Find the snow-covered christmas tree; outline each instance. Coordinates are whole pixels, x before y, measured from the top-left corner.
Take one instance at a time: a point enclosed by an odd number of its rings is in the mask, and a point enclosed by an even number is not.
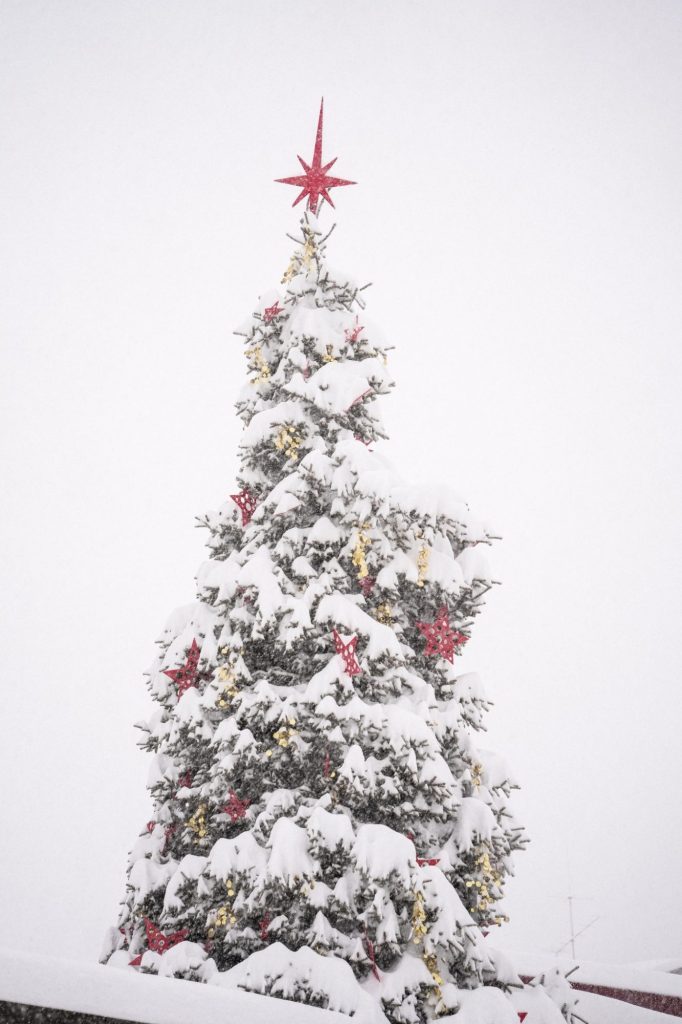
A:
[[[361,288],[326,263],[326,236],[317,215],[331,188],[353,183],[331,177],[322,161],[322,109],[312,161],[286,183],[299,185],[306,207],[293,254],[279,289],[267,293],[241,331],[250,375],[236,406],[244,425],[238,485],[219,510],[205,517],[210,557],[198,570],[196,603],[173,614],[162,635],[148,685],[158,708],[144,728],[144,748],[153,754],[149,785],[155,810],[131,854],[125,900],[103,958],[116,966],[246,988],[351,1012],[374,1007],[372,1019],[417,1024],[479,1001],[501,1023],[519,1020],[508,990],[520,981],[484,934],[504,919],[498,909],[513,852],[525,841],[507,806],[512,784],[502,761],[474,741],[488,705],[477,676],[454,668],[492,582],[486,556],[491,537],[447,487],[416,488],[403,481],[376,446],[385,436],[376,406],[391,387],[385,344],[366,316]]]

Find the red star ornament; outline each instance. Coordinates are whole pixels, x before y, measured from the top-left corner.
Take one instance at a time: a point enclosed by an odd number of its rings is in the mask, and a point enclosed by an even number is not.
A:
[[[417,628],[427,640],[426,648],[423,653],[427,656],[435,654],[440,655],[452,663],[456,648],[464,644],[468,638],[462,633],[453,631],[449,624],[449,609],[444,605],[439,610],[433,623],[416,622]]]
[[[234,791],[230,789],[228,803],[223,807],[223,811],[228,814],[233,824],[245,817],[247,809],[251,801],[247,800],[241,801]]]
[[[200,649],[194,639],[193,641],[185,663],[181,668],[170,670],[163,670],[163,674],[165,674],[175,682],[177,686],[177,694],[179,699],[186,690],[193,686],[196,686],[197,678],[197,671],[200,654]]]
[[[355,322],[355,326],[351,329],[345,329],[344,333],[347,341],[350,343],[355,343],[359,338],[360,334],[364,329],[364,327],[358,324],[358,318],[356,315]]]
[[[154,952],[163,953],[173,946],[186,939],[189,934],[189,930],[185,927],[179,931],[166,935],[155,925],[148,918],[144,917],[148,944],[148,948]]]
[[[245,526],[249,523],[254,513],[258,503],[246,488],[238,494],[229,495],[231,498],[240,509],[242,516],[242,525]]]
[[[357,644],[357,637],[354,635],[346,645],[335,628],[333,634],[336,652],[342,656],[346,673],[352,677],[361,674],[361,668],[357,660],[355,652]]]
[[[271,323],[276,317],[285,311],[279,307],[278,299],[273,306],[264,308],[263,319],[265,323]]]
[[[312,213],[316,214],[320,199],[327,202],[334,208],[334,204],[329,194],[330,188],[354,184],[355,182],[330,176],[326,174],[336,161],[337,157],[325,165],[322,164],[323,104],[323,99],[321,103],[312,163],[308,165],[299,155],[298,159],[305,174],[275,180],[279,183],[283,183],[300,187],[301,191],[292,205],[296,205],[303,199],[307,197],[307,205]]]

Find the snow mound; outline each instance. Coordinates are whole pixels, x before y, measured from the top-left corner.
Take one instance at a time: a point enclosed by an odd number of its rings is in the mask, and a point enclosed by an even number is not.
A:
[[[229,989],[237,989],[313,1005],[350,1016],[358,1024],[386,1024],[386,1019],[376,1003],[359,985],[348,963],[330,955],[322,956],[305,946],[294,953],[281,943],[275,943],[266,948],[254,953],[241,963],[226,972],[213,975],[208,983]]]

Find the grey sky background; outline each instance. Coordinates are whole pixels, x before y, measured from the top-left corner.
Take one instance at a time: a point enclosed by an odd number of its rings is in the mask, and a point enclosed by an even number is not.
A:
[[[493,552],[496,587],[461,660],[462,671],[479,671],[495,704],[483,744],[506,756],[523,787],[514,807],[533,840],[510,887],[501,947],[553,951],[568,941],[567,894],[575,893],[576,928],[600,918],[577,942],[578,954],[597,961],[640,960],[682,955],[680,782],[681,258],[682,5],[677,0],[321,3],[89,0],[0,2],[0,301],[2,420],[2,657],[0,895],[3,946],[95,959],[122,892],[126,853],[152,811],[145,788],[148,759],[136,750],[133,723],[153,710],[142,677],[167,614],[193,598],[193,578],[205,550],[193,520],[233,490],[239,429],[232,406],[245,375],[241,341],[230,334],[285,270],[298,220],[293,191],[271,179],[296,173],[296,153],[310,157],[320,95],[326,106],[325,155],[358,186],[339,190],[329,261],[372,283],[367,310],[396,348],[389,363],[398,388],[382,405],[391,440],[383,449],[409,478],[450,482],[504,537]]]

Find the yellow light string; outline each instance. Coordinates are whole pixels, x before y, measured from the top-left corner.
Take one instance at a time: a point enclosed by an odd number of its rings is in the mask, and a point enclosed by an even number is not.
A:
[[[281,428],[274,442],[275,447],[279,450],[283,452],[290,461],[297,461],[298,457],[298,450],[301,444],[301,437],[294,427],[288,425]]]
[[[237,695],[239,691],[236,685],[237,674],[236,673],[234,663],[220,666],[218,670],[218,677],[220,681],[226,684],[223,689],[217,700],[217,705],[221,708],[226,708]],[[223,653],[234,654],[228,648],[224,648]]]
[[[198,838],[201,839],[205,838],[208,834],[208,830],[206,818],[206,804],[201,804],[193,816],[188,821],[188,827],[194,831]]]
[[[381,623],[387,625],[392,625],[393,621],[393,611],[391,605],[387,603],[383,603],[378,605],[375,611],[376,619]]]
[[[253,369],[259,370],[258,375],[250,383],[257,385],[266,382],[271,375],[269,366],[263,355],[261,345],[257,344],[245,351],[246,356],[254,362],[255,366]]]
[[[293,717],[288,719],[288,724],[280,727],[273,735],[273,739],[277,742],[280,747],[284,748],[288,747],[291,740],[297,734],[297,730],[292,727],[296,725],[296,721]]]

